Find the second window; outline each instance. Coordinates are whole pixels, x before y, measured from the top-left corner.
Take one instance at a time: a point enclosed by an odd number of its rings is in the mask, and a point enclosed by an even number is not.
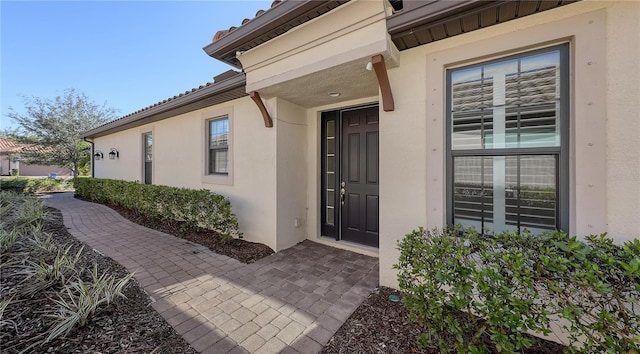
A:
[[[221,174],[225,175],[229,173],[228,167],[229,137],[229,120],[227,116],[223,118],[219,118],[208,121],[208,156],[208,170],[209,174]]]

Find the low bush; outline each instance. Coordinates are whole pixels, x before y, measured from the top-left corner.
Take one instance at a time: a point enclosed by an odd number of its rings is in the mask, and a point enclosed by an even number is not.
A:
[[[216,231],[227,243],[235,237],[241,238],[236,215],[231,211],[231,204],[228,199],[223,196],[204,189],[198,190],[157,185],[150,185],[118,180],[89,178],[79,178],[75,180],[76,195],[87,200],[127,209],[139,215],[167,223],[179,223],[184,231],[195,230],[202,228]]]
[[[42,200],[35,197],[13,192],[0,191],[0,339],[12,338],[14,334],[31,330],[25,327],[24,314],[15,312],[11,305],[28,302],[37,310],[25,316],[44,316],[54,321],[43,321],[38,325],[43,333],[30,337],[31,343],[22,352],[43,352],[47,350],[46,343],[87,324],[95,314],[108,308],[121,298],[126,300],[123,290],[133,277],[133,273],[119,279],[106,272],[98,276],[98,266],[94,264],[93,271],[78,265],[86,252],[82,246],[73,254],[71,245],[63,249],[44,229],[43,222],[48,218]],[[10,279],[7,286],[4,281]]]
[[[0,190],[31,194],[32,193],[64,191],[72,190],[73,186],[69,180],[59,178],[57,179],[25,177],[0,177]]]
[[[398,243],[401,254],[397,265],[399,285],[403,295],[403,300],[413,319],[424,325],[425,329],[419,340],[422,345],[448,352],[453,348],[460,353],[486,352],[486,348],[479,339],[487,335],[498,351],[512,353],[531,346],[534,341],[521,333],[529,331],[549,334],[552,321],[559,319],[570,339],[566,352],[615,353],[638,353],[640,349],[640,310],[638,302],[640,295],[640,241],[636,240],[617,246],[606,234],[587,236],[583,242],[559,232],[539,235],[508,233],[487,237],[472,231],[462,233],[458,230],[425,230],[421,228],[407,235]]]
[[[91,282],[86,282],[79,278],[65,286],[65,290],[58,294],[58,299],[53,300],[58,306],[58,312],[48,315],[58,322],[50,329],[49,336],[46,338],[45,343],[63,335],[67,334],[76,328],[85,326],[92,316],[103,306],[107,306],[119,299],[127,299],[123,292],[124,288],[134,275],[132,273],[121,279],[117,279],[113,276],[105,273],[98,277],[97,265],[95,265],[91,274],[92,278]]]

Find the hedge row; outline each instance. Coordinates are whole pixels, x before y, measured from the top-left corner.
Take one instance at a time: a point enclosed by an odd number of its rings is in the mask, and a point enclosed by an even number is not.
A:
[[[499,351],[507,353],[518,352],[534,343],[522,332],[533,331],[549,334],[551,322],[557,319],[565,320],[564,328],[571,341],[565,351],[585,353],[640,353],[640,243],[637,239],[618,245],[604,234],[587,236],[584,241],[556,232],[541,235],[505,233],[489,237],[479,235],[472,231],[460,236],[460,230],[426,230],[422,228],[407,235],[399,244],[401,255],[397,264],[399,284],[403,294],[403,300],[413,318],[425,325],[425,332],[420,338],[420,344],[447,352],[453,347],[460,353],[474,353],[488,351],[479,339],[486,334]]]
[[[56,179],[27,177],[0,177],[0,190],[5,191],[9,191],[21,193],[28,193],[47,192],[72,190],[72,185],[71,180],[62,179],[60,178]]]
[[[142,216],[169,224],[178,224],[185,231],[202,228],[216,231],[224,240],[228,241],[235,237],[241,237],[239,230],[237,217],[231,210],[231,204],[228,199],[223,196],[205,189],[199,190],[166,186],[142,184],[135,182],[108,179],[86,178],[76,178],[75,183],[76,195],[87,200],[123,208]]]

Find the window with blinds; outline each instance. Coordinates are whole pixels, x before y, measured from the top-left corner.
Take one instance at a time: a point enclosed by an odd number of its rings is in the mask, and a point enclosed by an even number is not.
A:
[[[229,128],[229,123],[228,116],[224,118],[215,119],[209,121],[209,132],[208,143],[209,149],[208,153],[209,161],[209,174],[228,174],[229,171],[228,166],[228,154],[229,148],[228,144]]]
[[[448,70],[448,118],[448,222],[487,233],[507,231],[522,231],[526,228],[533,232],[557,229],[564,227],[566,213],[560,208],[566,208],[564,185],[568,183],[566,162],[568,89],[567,46],[560,46],[471,66]]]

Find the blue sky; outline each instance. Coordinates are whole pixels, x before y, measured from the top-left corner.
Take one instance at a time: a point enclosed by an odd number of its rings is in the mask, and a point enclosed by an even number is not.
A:
[[[9,107],[23,113],[23,100],[21,95],[52,98],[63,93],[65,89],[72,88],[85,93],[94,101],[118,109],[118,115],[122,116],[212,80],[213,76],[232,68],[208,56],[202,49],[218,30],[240,25],[244,18],[253,18],[259,9],[268,9],[272,1],[245,1],[241,0],[209,1],[0,1],[0,102],[1,110],[0,129],[16,127],[6,115]]]

